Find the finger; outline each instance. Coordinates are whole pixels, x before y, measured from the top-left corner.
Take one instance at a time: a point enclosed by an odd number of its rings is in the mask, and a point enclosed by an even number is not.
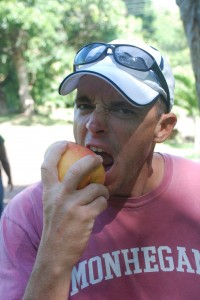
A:
[[[76,162],[71,166],[65,175],[63,180],[63,184],[65,188],[66,191],[70,192],[77,189],[78,186],[80,182],[84,177],[84,176],[88,175],[88,173],[94,169],[99,165],[102,163],[102,159],[100,156],[96,155],[87,155]]]
[[[101,197],[105,198],[106,200],[107,201],[109,197],[109,193],[107,188],[104,186],[105,185],[92,183],[90,184],[83,189],[85,190],[81,190],[80,195],[80,200],[76,200],[79,201],[79,205],[85,206],[83,205],[88,205],[93,202],[96,198]],[[84,195],[83,193],[84,191]]]
[[[108,199],[103,196],[100,196],[98,197],[93,201],[89,204],[86,206],[90,209],[87,210],[90,216],[90,217],[95,218],[102,212],[106,209],[108,204],[107,200]]]
[[[51,186],[53,183],[58,182],[58,176],[57,165],[63,153],[66,151],[67,147],[67,141],[60,141],[52,144],[46,151],[44,156],[44,160],[41,166],[41,174],[42,182],[47,186]]]
[[[67,141],[57,141],[55,142],[49,146],[46,150],[44,155],[44,159],[45,159],[50,155],[53,153],[51,152],[56,150],[55,149],[60,147],[64,147],[65,150],[67,149],[65,147],[67,147]]]

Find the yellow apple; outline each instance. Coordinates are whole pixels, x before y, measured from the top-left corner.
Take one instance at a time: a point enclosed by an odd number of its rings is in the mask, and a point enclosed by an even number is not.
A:
[[[71,166],[78,160],[83,157],[87,155],[95,155],[95,153],[89,149],[85,147],[78,144],[72,142],[68,142],[68,147],[67,149],[62,156],[58,164],[58,177],[60,181],[62,181],[66,173]],[[91,183],[98,183],[103,184],[105,180],[105,172],[104,168],[102,164],[101,164],[95,168],[86,175],[84,177],[81,181],[78,186],[78,189],[81,189]]]

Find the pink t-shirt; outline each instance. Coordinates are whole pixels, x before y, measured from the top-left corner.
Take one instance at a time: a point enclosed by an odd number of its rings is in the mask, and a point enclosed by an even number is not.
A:
[[[144,300],[148,299],[163,300],[199,300],[200,294],[200,164],[173,156],[164,155],[165,163],[165,173],[161,184],[153,191],[143,196],[136,198],[111,198],[107,209],[97,217],[89,243],[80,261],[73,269],[70,294],[66,299],[77,300],[96,300],[109,299]],[[1,225],[0,248],[0,299],[21,300],[36,257],[42,230],[42,184],[38,183],[30,187],[19,194],[12,200],[5,210]]]

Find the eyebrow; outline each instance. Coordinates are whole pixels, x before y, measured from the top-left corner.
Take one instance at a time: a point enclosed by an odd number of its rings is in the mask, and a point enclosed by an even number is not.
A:
[[[79,96],[77,95],[75,99],[75,103],[77,103],[83,101],[87,103],[91,103],[92,101],[88,96],[84,95]]]
[[[116,100],[118,101],[114,100],[116,101],[112,101],[111,100],[110,105],[113,105],[118,107],[122,106],[129,107],[133,107],[131,104],[124,100]]]
[[[108,107],[111,106],[113,106],[117,108],[117,107],[121,108],[119,107],[131,108],[136,109],[136,107],[135,107],[125,100],[112,100],[108,103]],[[82,102],[90,104],[94,102],[94,101],[87,96],[86,95],[82,95],[78,96],[78,94],[75,99],[75,102],[76,104]]]

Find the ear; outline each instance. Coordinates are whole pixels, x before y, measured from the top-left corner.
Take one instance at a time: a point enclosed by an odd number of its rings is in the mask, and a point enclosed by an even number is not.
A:
[[[162,114],[162,115],[159,120],[155,130],[155,134],[154,139],[155,143],[161,143],[165,141],[171,134],[174,127],[176,125],[177,119],[176,115],[173,113],[170,113],[166,114]]]

